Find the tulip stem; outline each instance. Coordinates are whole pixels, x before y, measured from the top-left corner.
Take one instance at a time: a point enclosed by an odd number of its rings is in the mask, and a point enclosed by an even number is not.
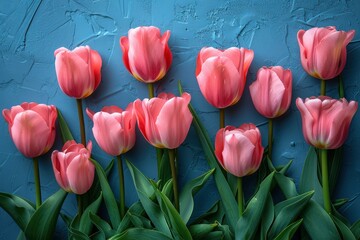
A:
[[[343,83],[342,76],[341,73],[338,77],[338,86],[339,98],[344,98],[345,96],[344,86]]]
[[[175,149],[168,149],[169,155],[169,159],[170,163],[171,171],[173,182],[173,191],[174,197],[175,207],[179,212],[179,203],[178,190],[177,177],[175,161],[176,158],[175,153]]]
[[[82,216],[83,212],[84,205],[83,202],[83,195],[78,195],[80,194],[76,195],[77,196],[78,210],[78,216]]]
[[[319,149],[320,153],[321,164],[322,176],[322,186],[323,190],[324,206],[325,209],[330,215],[331,211],[331,203],[329,187],[328,172],[327,152],[327,150],[325,149]]]
[[[326,80],[321,80],[320,93],[321,96],[325,96],[326,94]]]
[[[40,180],[39,169],[38,159],[37,158],[33,158],[34,176],[35,182],[36,200],[36,209],[38,209],[42,203],[41,196]]]
[[[243,190],[242,177],[238,177],[237,182],[238,193],[237,198],[238,202],[239,216],[241,217],[243,214],[244,209],[243,194]]]
[[[117,162],[119,178],[119,191],[120,209],[120,215],[122,219],[125,215],[125,192],[124,181],[124,177],[122,161],[121,155],[118,155],[117,158]]]
[[[148,83],[147,86],[148,86],[148,90],[149,98],[153,98],[154,96],[154,88],[153,83]]]
[[[80,127],[81,141],[82,145],[83,144],[85,148],[86,146],[86,142],[85,131],[84,120],[82,104],[82,99],[76,99],[77,103],[78,115]]]
[[[269,117],[268,122],[268,157],[269,157],[271,161],[272,159],[272,151],[273,135],[273,119],[270,119]]]
[[[220,114],[219,117],[220,115],[220,128],[224,128],[225,126],[225,110],[224,108],[220,108],[219,110]]]

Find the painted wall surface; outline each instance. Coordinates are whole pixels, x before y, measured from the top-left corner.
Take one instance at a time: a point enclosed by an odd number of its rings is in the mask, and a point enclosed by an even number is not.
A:
[[[181,79],[184,89],[192,95],[192,103],[213,139],[218,128],[218,111],[207,103],[201,94],[194,74],[197,54],[203,46],[212,46],[217,48],[242,47],[254,49],[255,57],[249,71],[246,88],[240,102],[226,111],[226,124],[238,126],[246,122],[259,123],[263,138],[263,144],[267,145],[267,120],[258,114],[252,105],[248,87],[255,79],[257,70],[263,66],[280,65],[293,71],[293,99],[290,109],[285,116],[275,121],[274,160],[276,165],[284,164],[293,159],[289,174],[298,184],[308,146],[305,142],[301,130],[301,119],[295,104],[296,97],[307,97],[319,94],[319,81],[307,75],[300,64],[299,49],[296,36],[299,29],[308,29],[312,27],[333,25],[342,30],[355,29],[357,33],[348,47],[348,59],[343,75],[347,99],[360,101],[360,46],[359,42],[360,26],[360,0],[329,0],[325,1],[275,0],[258,1],[252,0],[220,0],[216,1],[196,0],[139,0],[135,1],[117,0],[94,0],[90,1],[72,0],[24,0],[12,1],[0,0],[0,109],[9,108],[25,101],[52,104],[59,108],[68,122],[75,138],[79,139],[78,124],[75,100],[66,96],[58,87],[54,65],[54,50],[62,46],[72,49],[80,45],[89,45],[100,53],[103,60],[102,81],[95,93],[84,101],[85,106],[97,111],[107,105],[117,105],[123,108],[131,101],[147,97],[147,87],[133,78],[126,70],[122,62],[122,55],[119,45],[119,37],[126,35],[130,28],[145,25],[155,25],[163,31],[170,29],[171,35],[169,43],[173,56],[172,66],[166,77],[155,85],[156,93],[163,91],[177,93],[177,82]],[[6,122],[0,116],[0,191],[16,194],[34,201],[35,197],[32,162],[20,154],[11,140]],[[352,199],[340,210],[353,222],[360,218],[360,160],[360,114],[356,113],[345,146],[345,152],[335,197]],[[191,128],[189,135],[179,150],[179,179],[181,185],[209,169],[194,129]],[[149,177],[156,179],[155,150],[146,142],[138,131],[136,147],[125,156]],[[43,198],[47,198],[59,188],[52,171],[49,153],[39,159]],[[196,207],[198,213],[205,211],[218,197],[214,182],[210,181],[197,197]],[[20,230],[4,210],[0,209],[0,239],[15,239]],[[91,134],[92,123],[86,118],[87,135],[94,141],[94,153],[104,167],[111,159],[97,145]],[[137,200],[129,171],[125,168],[126,190],[126,205],[130,204]],[[73,195],[68,195],[63,209],[64,213],[75,214],[76,202]],[[65,239],[65,227],[60,218],[55,238]],[[337,85],[335,80],[328,83],[328,94],[337,98]],[[116,173],[110,180],[116,196],[118,196]],[[58,137],[54,148],[61,149],[60,138]],[[250,194],[253,189],[250,185],[246,191]],[[254,182],[250,176],[243,181]]]

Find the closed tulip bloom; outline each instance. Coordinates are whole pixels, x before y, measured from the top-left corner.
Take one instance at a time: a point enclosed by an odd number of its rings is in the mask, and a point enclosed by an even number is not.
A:
[[[234,175],[238,177],[242,177],[254,173],[259,167],[262,160],[264,149],[261,143],[261,135],[259,129],[253,124],[244,124],[237,128],[232,126],[228,126],[219,130],[216,135],[215,144],[215,154],[219,162],[224,169]]]
[[[94,124],[92,130],[95,138],[102,150],[111,155],[117,156],[130,150],[134,146],[136,137],[135,138],[136,116],[133,110],[133,103],[130,103],[124,112],[121,108],[115,106],[111,106],[105,107],[99,112],[95,113],[88,109],[86,111],[89,117],[93,120]]]
[[[337,31],[335,27],[329,26],[330,27],[319,28],[315,27],[308,30],[299,30],[297,35],[300,51],[301,62],[304,69],[307,73],[316,78],[324,80],[332,79],[340,74],[345,67],[347,54],[346,47],[353,38],[355,34],[354,29],[348,32],[342,31]]]
[[[65,143],[63,147],[61,152],[55,150],[52,154],[51,158],[52,160],[52,164],[56,180],[60,186],[62,188],[66,191],[81,195],[87,192],[90,188],[93,182],[94,178],[95,168],[92,162],[89,160],[91,155],[92,145],[91,141],[89,141],[86,148],[81,144],[76,143],[73,139]]]
[[[57,111],[55,106],[51,105],[39,104],[33,102],[29,103],[25,102],[20,105],[14,106],[10,109],[4,109],[2,113],[6,121],[9,125],[9,132],[17,149],[25,156],[31,158],[37,157],[47,152],[52,146],[54,142],[56,133],[55,124],[57,117]]]
[[[183,93],[181,97],[177,97],[172,94],[162,93],[157,97],[149,99],[146,98],[142,101],[138,99],[134,102],[134,108],[136,112],[138,126],[142,134],[147,141],[155,147],[173,149],[177,148],[185,139],[189,131],[192,120],[192,115],[188,107],[191,97],[189,93]]]
[[[206,48],[202,48],[197,57],[196,70],[196,76],[201,92],[207,101],[216,108],[224,108],[236,104],[241,98],[245,86],[247,73],[254,56],[254,51],[243,48],[237,48],[233,47],[225,50],[220,50],[210,47]]]
[[[297,98],[296,104],[301,114],[302,122],[302,129],[304,137],[307,143],[315,147],[322,149],[336,149],[343,145],[347,137],[351,121],[358,107],[358,103],[354,101],[349,102],[344,98],[339,100],[324,96],[317,97],[306,98],[304,102],[301,98]]]
[[[269,118],[273,118],[278,117],[285,113],[289,107],[291,102],[292,90],[292,72],[288,69],[284,70],[281,66],[276,66],[274,67],[263,67],[259,69],[257,73],[257,77],[256,81],[251,84],[249,88],[252,100],[255,107],[258,112],[265,117]]]
[[[93,50],[88,46],[80,46],[71,51],[63,47],[62,47],[54,51],[55,59],[55,65],[58,82],[61,89],[65,94],[71,97],[78,99],[82,99],[87,97],[93,93],[100,83],[101,79],[101,71],[102,61],[101,57],[97,51]]]
[[[128,71],[138,80],[147,83],[153,83],[163,78],[171,66],[172,60],[172,54],[168,45],[168,41],[170,37],[170,31],[166,31],[162,36],[158,27],[151,26],[145,27],[143,26],[128,30],[128,37],[120,37],[120,45],[123,52],[123,62]]]

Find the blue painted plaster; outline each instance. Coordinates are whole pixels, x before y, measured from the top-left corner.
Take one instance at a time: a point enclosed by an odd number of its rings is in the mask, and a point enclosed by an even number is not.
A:
[[[218,127],[218,112],[205,101],[201,94],[194,74],[197,53],[204,46],[227,48],[233,46],[251,48],[256,54],[249,71],[247,86],[241,101],[226,111],[226,124],[238,126],[246,121],[258,124],[267,122],[254,110],[247,87],[255,79],[256,71],[262,66],[281,65],[292,70],[294,79],[292,104],[287,114],[275,122],[274,160],[277,165],[286,163],[291,159],[295,160],[288,173],[298,182],[308,146],[302,137],[300,115],[295,105],[295,98],[319,95],[319,81],[307,75],[301,67],[296,36],[298,30],[331,25],[346,31],[354,29],[358,32],[348,47],[348,59],[343,75],[347,99],[359,101],[360,57],[360,47],[359,43],[360,25],[359,19],[360,1],[342,0],[317,1],[279,0],[262,1],[234,0],[207,1],[203,0],[152,0],[120,1],[102,0],[82,1],[78,0],[10,1],[0,0],[0,110],[28,101],[57,105],[68,121],[75,137],[79,139],[75,101],[64,95],[58,87],[54,67],[54,50],[63,46],[71,49],[81,45],[89,45],[101,54],[103,61],[101,85],[92,96],[85,100],[85,105],[95,111],[100,110],[103,106],[115,104],[123,108],[132,100],[147,97],[147,89],[145,85],[133,79],[124,67],[119,42],[120,37],[127,34],[128,29],[143,25],[153,25],[171,32],[169,44],[173,54],[173,64],[166,77],[156,85],[156,92],[167,91],[177,93],[177,81],[181,80],[184,87],[192,96],[192,103],[213,139]],[[13,193],[34,201],[34,188],[32,163],[17,151],[9,136],[7,123],[0,117],[0,191]],[[341,211],[353,222],[360,218],[360,162],[358,158],[360,154],[360,114],[356,113],[345,148],[345,154],[335,197],[346,197],[352,199]],[[193,127],[185,142],[179,149],[179,176],[181,185],[209,169]],[[152,179],[156,177],[155,151],[138,133],[136,147],[125,156]],[[51,167],[50,154],[41,157],[40,166],[43,198],[48,197],[58,189]],[[213,180],[197,195],[196,212],[205,211],[218,197]],[[0,210],[0,239],[15,239],[19,229],[5,211]],[[129,172],[125,168],[126,189],[127,193],[126,204],[129,205],[137,199]],[[68,196],[62,211],[71,215],[77,210],[74,196]],[[94,153],[104,167],[111,158],[103,152],[94,142]],[[65,225],[59,220],[56,238],[65,239]],[[332,81],[328,86],[329,95],[337,98],[337,86]],[[263,135],[263,144],[267,144],[267,127],[264,123],[260,128]],[[86,118],[87,135],[93,139],[91,132],[92,123]],[[111,178],[111,183],[117,197],[117,178]],[[59,138],[54,148],[61,148]]]

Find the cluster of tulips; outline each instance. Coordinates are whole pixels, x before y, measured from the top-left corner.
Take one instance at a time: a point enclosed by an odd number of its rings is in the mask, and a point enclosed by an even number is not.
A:
[[[118,167],[122,168],[121,155],[132,149],[135,144],[135,129],[137,125],[144,138],[158,150],[165,149],[170,153],[170,161],[173,183],[174,205],[179,210],[174,152],[185,140],[194,117],[188,106],[192,96],[184,91],[179,97],[171,93],[161,93],[154,97],[153,84],[164,77],[172,64],[172,53],[168,45],[170,32],[161,33],[157,27],[139,27],[128,31],[128,37],[121,37],[120,44],[123,54],[123,62],[127,70],[138,80],[147,84],[149,89],[149,97],[129,103],[125,110],[117,106],[105,106],[98,113],[86,108],[87,115],[93,122],[92,133],[97,143],[105,153],[119,158]],[[222,168],[238,178],[239,216],[244,213],[245,206],[242,191],[242,178],[257,171],[265,158],[272,159],[272,134],[273,119],[280,117],[288,110],[292,97],[292,71],[279,66],[262,67],[258,70],[256,79],[249,87],[252,102],[257,111],[269,121],[268,150],[262,146],[260,130],[252,123],[245,123],[238,127],[225,125],[225,109],[239,102],[245,89],[247,74],[255,53],[249,49],[233,47],[223,50],[205,46],[198,54],[195,73],[201,92],[209,104],[219,109],[220,123],[215,139],[214,154]],[[335,78],[343,71],[346,61],[346,47],[356,32],[337,31],[333,26],[299,31],[297,36],[300,49],[301,63],[306,72],[312,76],[321,79],[321,92],[319,97],[297,98],[295,103],[301,114],[304,139],[308,144],[318,149],[322,160],[324,198],[325,210],[331,213],[330,197],[326,185],[326,149],[336,149],[342,146],[346,139],[351,121],[358,107],[358,103],[354,101],[348,102],[342,95],[340,99],[333,99],[326,96],[325,85],[327,80]],[[61,151],[54,150],[51,156],[54,174],[57,181],[61,188],[68,192],[82,195],[88,191],[93,184],[95,173],[95,165],[91,158],[92,141],[86,142],[83,115],[82,99],[89,97],[100,84],[102,61],[100,54],[88,46],[81,46],[71,50],[61,47],[54,52],[56,73],[59,85],[63,93],[77,100],[81,134],[81,143],[71,140],[65,142]],[[9,126],[10,135],[17,148],[24,156],[34,159],[34,164],[38,165],[37,158],[50,150],[55,140],[55,123],[59,113],[55,106],[35,103],[23,103],[10,109],[3,110],[3,115]],[[40,191],[39,172],[35,177],[37,184],[36,207],[40,208],[42,201]],[[120,211],[123,218],[125,212],[123,185],[121,189]],[[124,184],[122,169],[119,173],[120,185]]]

